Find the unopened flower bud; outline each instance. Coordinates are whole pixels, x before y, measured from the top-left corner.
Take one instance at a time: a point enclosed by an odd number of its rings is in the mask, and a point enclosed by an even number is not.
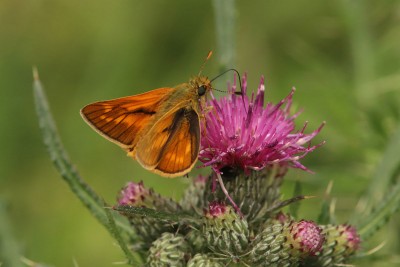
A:
[[[354,254],[360,247],[361,240],[354,227],[346,224],[340,225],[330,225],[322,226],[323,232],[326,236],[326,240],[323,245],[321,251],[317,255],[317,257],[313,258],[309,266],[331,267],[346,263],[350,256]]]
[[[191,259],[190,259],[187,265],[187,267],[221,267],[226,266],[211,258],[209,255],[205,254],[197,254]]]
[[[214,249],[221,252],[241,253],[247,248],[249,241],[249,231],[247,221],[236,214],[233,208],[224,204],[216,202],[210,202],[208,211],[205,211],[203,232],[205,234],[208,245]]]
[[[322,230],[314,222],[301,220],[299,223],[294,221],[282,223],[275,223],[267,224],[264,229],[256,238],[255,245],[250,253],[250,260],[258,266],[288,266],[292,267],[299,266],[300,262],[306,257],[313,255],[320,250],[324,239],[323,235],[321,234]]]
[[[178,203],[170,199],[163,198],[159,194],[155,193],[153,189],[148,189],[144,187],[143,182],[135,183],[130,181],[121,191],[120,195],[118,199],[118,205],[128,205],[138,207],[142,207],[153,208],[157,210],[168,211],[173,211],[180,210],[181,208]]]
[[[126,205],[136,207],[144,207],[162,211],[173,212],[181,209],[179,205],[175,202],[173,200],[164,198],[157,194],[151,189],[145,188],[142,181],[138,183],[130,182],[121,190],[118,200],[118,205]],[[149,217],[139,215],[130,213],[125,213],[121,212],[122,215],[126,216],[137,234],[144,242],[144,248],[148,248],[153,241],[165,232],[174,232],[175,230],[173,226],[169,223]]]
[[[193,210],[200,214],[204,206],[205,206],[204,201],[204,192],[206,188],[207,176],[199,175],[192,182],[186,190],[185,189],[184,195],[180,202],[180,204],[184,210],[193,211]]]
[[[138,183],[130,182],[121,190],[120,195],[118,199],[118,204],[121,205],[128,205],[138,207],[143,206],[148,207],[152,207],[152,202],[150,197],[150,193],[149,189],[145,188],[142,181]]]
[[[189,248],[183,236],[179,235],[175,235],[171,233],[164,233],[161,237],[154,241],[151,246],[149,251],[149,255],[147,260],[147,264],[152,267],[163,267],[174,266],[178,267],[182,266],[186,266],[185,261],[185,257],[187,257],[189,253]]]

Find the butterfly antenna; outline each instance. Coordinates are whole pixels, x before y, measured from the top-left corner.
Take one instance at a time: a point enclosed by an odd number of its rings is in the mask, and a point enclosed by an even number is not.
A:
[[[207,61],[211,58],[212,54],[212,50],[210,51],[209,51],[206,58],[201,66],[198,76],[200,76],[202,72]]]
[[[233,69],[229,69],[223,72],[212,79],[211,78],[211,82],[212,82],[221,76],[225,74],[230,71],[234,71],[237,74],[239,82],[240,92],[235,92],[235,94],[239,95],[243,95],[243,93],[241,79],[240,73],[235,69],[231,68]],[[217,91],[223,92],[225,91],[219,91],[221,90],[213,89]]]
[[[247,110],[244,98],[244,95],[242,87],[241,77],[239,72],[235,69],[229,69],[214,77],[211,81],[211,82],[228,72],[230,71],[234,71],[237,74],[239,82],[240,91],[235,91],[234,94],[242,96],[243,105],[244,109],[246,112],[247,114]],[[221,92],[225,92],[224,91],[218,90],[214,88],[214,90]]]

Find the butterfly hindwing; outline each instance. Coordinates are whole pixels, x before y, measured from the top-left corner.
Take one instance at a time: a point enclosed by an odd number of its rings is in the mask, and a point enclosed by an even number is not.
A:
[[[136,158],[145,168],[168,177],[176,177],[188,172],[193,166],[196,161],[199,150],[200,138],[200,131],[199,116],[195,110],[189,105],[179,105],[181,106],[168,113],[156,122],[152,128],[142,138],[137,145],[136,152]]]
[[[98,102],[85,106],[81,111],[82,116],[88,123],[93,128],[103,136],[124,148],[128,150],[134,149],[144,129],[148,128],[152,120],[154,120],[162,103],[172,92],[175,88],[160,88],[149,92],[133,96],[120,98],[112,100]]]

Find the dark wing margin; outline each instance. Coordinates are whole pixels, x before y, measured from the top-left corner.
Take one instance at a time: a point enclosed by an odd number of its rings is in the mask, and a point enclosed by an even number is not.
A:
[[[164,176],[169,177],[181,176],[187,173],[193,168],[198,156],[200,144],[200,130],[199,115],[190,107],[181,107],[160,119],[144,137],[138,144],[136,154],[138,161],[147,169]]]

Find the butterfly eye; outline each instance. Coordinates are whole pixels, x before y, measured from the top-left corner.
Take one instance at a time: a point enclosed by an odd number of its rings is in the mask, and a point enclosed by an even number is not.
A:
[[[206,87],[203,85],[202,85],[198,87],[198,95],[201,96],[205,94],[206,92]]]

